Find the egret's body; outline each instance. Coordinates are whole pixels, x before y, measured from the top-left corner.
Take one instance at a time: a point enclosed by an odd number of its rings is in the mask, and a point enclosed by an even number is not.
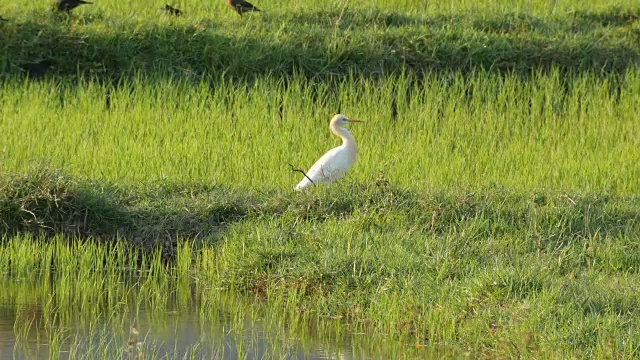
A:
[[[357,156],[357,147],[354,138],[349,131],[344,128],[345,125],[354,122],[362,122],[359,120],[353,120],[343,115],[339,114],[333,117],[329,127],[331,132],[342,139],[342,145],[332,149],[323,155],[308,171],[303,179],[296,185],[295,190],[298,191],[315,184],[325,184],[330,183],[342,177],[351,166],[355,163]]]

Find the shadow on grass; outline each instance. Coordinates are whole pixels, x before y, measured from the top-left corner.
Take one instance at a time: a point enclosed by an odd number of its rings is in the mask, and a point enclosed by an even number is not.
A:
[[[628,26],[640,20],[640,8],[625,9],[620,7],[615,7],[599,12],[577,11],[573,15],[577,22],[585,29],[592,27],[594,23],[604,27],[615,27]]]
[[[403,70],[419,74],[432,72],[513,71],[525,74],[535,70],[555,68],[570,72],[621,73],[640,62],[640,32],[618,32],[620,26],[632,27],[637,18],[637,10],[607,10],[603,12],[581,13],[554,18],[537,18],[529,15],[507,14],[487,18],[472,14],[450,16],[410,17],[394,13],[348,10],[264,16],[259,19],[255,29],[243,32],[243,24],[231,24],[232,32],[226,31],[214,21],[178,22],[140,25],[105,17],[99,13],[88,18],[63,18],[59,15],[34,13],[27,21],[5,23],[0,34],[0,43],[4,44],[1,65],[2,77],[11,79],[20,74],[20,62],[53,58],[57,63],[50,76],[62,78],[96,78],[108,81],[134,75],[169,77],[175,76],[199,79],[203,76],[245,78],[269,75],[285,77],[295,73],[313,77],[339,78],[353,73],[373,77]],[[111,27],[121,27],[120,31],[83,30],[83,25],[102,22]],[[287,28],[287,37],[277,35],[283,23]]]
[[[96,183],[81,183],[56,171],[46,170],[37,170],[24,175],[4,175],[0,182],[0,234],[10,236],[22,233],[28,233],[48,239],[60,234],[83,239],[92,238],[104,241],[113,241],[120,238],[146,250],[152,250],[161,245],[165,258],[174,259],[177,237],[195,239],[200,236],[211,238],[221,231],[228,223],[242,219],[247,213],[248,202],[243,202],[221,189],[200,189],[201,194],[196,206],[187,207],[188,202],[193,202],[194,187],[160,191],[145,195],[144,199],[122,190]]]
[[[0,185],[0,229],[3,234],[13,234],[22,232],[40,234],[52,236],[58,233],[71,235],[92,236],[99,236],[103,234],[116,234],[121,231],[125,231],[130,224],[126,211],[118,203],[113,201],[114,196],[106,192],[100,195],[96,195],[91,191],[83,188],[72,180],[58,173],[47,171],[36,171],[23,176],[14,176],[4,175]]]
[[[530,238],[530,246],[542,251],[555,249],[573,241],[586,241],[597,236],[629,237],[640,230],[640,208],[637,200],[594,195],[582,197],[548,193],[516,194],[491,188],[481,194],[463,192],[455,194],[422,194],[396,188],[381,178],[365,185],[355,184],[317,189],[304,193],[254,195],[237,193],[227,188],[198,185],[166,185],[136,193],[109,187],[96,182],[81,182],[51,170],[37,170],[25,175],[5,175],[0,182],[0,234],[9,236],[21,233],[28,233],[49,238],[59,234],[110,241],[120,238],[144,249],[151,250],[161,246],[166,259],[174,259],[178,238],[215,242],[230,224],[243,221],[268,221],[279,216],[301,224],[309,221],[320,223],[330,219],[347,221],[354,216],[382,220],[388,215],[395,219],[404,219],[394,226],[411,228],[412,233],[434,236],[457,235],[462,228],[469,238],[480,239],[498,236],[514,236]],[[368,225],[378,230],[381,225],[375,221],[362,222],[363,232]]]

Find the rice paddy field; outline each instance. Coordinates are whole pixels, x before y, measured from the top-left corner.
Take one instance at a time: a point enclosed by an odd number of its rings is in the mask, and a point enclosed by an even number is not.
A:
[[[179,18],[163,12],[163,3],[140,1],[97,1],[66,14],[53,12],[49,3],[6,1],[0,9],[0,94],[0,356],[22,359],[265,358],[353,359],[370,358],[640,358],[640,24],[638,1],[404,1],[252,2],[264,11],[237,16],[223,1],[181,1]],[[290,167],[306,169],[322,154],[340,142],[328,132],[328,120],[337,112],[366,121],[349,127],[359,147],[358,161],[343,179],[333,185],[292,192],[302,175]],[[25,64],[49,59],[53,65],[29,74]]]

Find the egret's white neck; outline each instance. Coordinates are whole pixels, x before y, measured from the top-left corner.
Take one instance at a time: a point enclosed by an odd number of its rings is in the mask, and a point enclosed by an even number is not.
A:
[[[331,132],[342,139],[342,146],[352,148],[357,150],[357,148],[354,137],[352,135],[348,130],[342,127],[331,125],[330,128]]]

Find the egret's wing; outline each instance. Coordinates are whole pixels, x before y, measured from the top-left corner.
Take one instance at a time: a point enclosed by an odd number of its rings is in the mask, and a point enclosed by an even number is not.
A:
[[[324,154],[307,172],[307,177],[304,177],[300,183],[296,187],[297,190],[316,184],[330,183],[339,178],[342,177],[351,165],[353,161],[350,161],[349,157],[344,148],[340,147],[337,147]],[[310,178],[313,182],[312,184],[308,178]]]
[[[343,164],[341,149],[339,148],[334,148],[322,156],[308,171],[307,176],[312,179],[316,183],[325,183],[330,182],[344,175],[346,169]]]

